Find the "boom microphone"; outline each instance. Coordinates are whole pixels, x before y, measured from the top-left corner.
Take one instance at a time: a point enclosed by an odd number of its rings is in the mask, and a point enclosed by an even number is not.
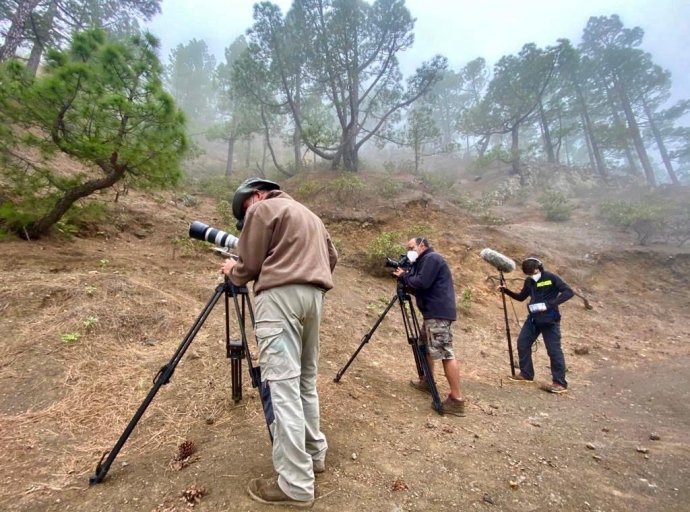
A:
[[[509,273],[515,270],[516,266],[514,261],[500,253],[488,248],[485,248],[480,252],[480,256],[486,261],[493,266],[498,270],[502,272]]]

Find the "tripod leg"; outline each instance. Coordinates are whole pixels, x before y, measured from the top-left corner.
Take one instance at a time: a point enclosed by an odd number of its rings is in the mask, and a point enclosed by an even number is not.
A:
[[[371,329],[363,338],[359,346],[344,366],[337,373],[334,382],[339,382],[344,374],[366,343],[368,343],[370,339],[386,315],[390,310],[398,299],[396,294],[391,300],[383,312],[379,317]]]
[[[426,347],[418,344],[420,328],[412,302],[409,295],[405,295],[401,301],[401,308],[409,345],[411,345],[420,380],[425,376],[432,396],[432,407],[441,415],[443,415],[443,410],[440,398],[427,358]],[[409,307],[409,313],[405,306]]]
[[[243,345],[230,341],[229,310],[229,296],[234,293],[231,283],[226,279],[225,309],[226,345],[226,357],[231,358],[231,393],[234,404],[238,403],[242,398],[241,362]]]
[[[501,291],[502,299],[506,329],[507,340],[508,346],[509,356],[511,371],[511,375],[515,378],[515,367],[511,336],[505,296],[505,291]],[[504,287],[506,284],[502,270],[500,271],[500,284]]]
[[[225,293],[225,285],[219,285],[212,297],[206,305],[172,358],[158,373],[154,378],[154,385],[111,451],[105,452],[98,464],[94,475],[90,477],[89,484],[93,485],[101,482],[108,472],[114,460],[162,385],[167,384],[184,354],[223,293]],[[106,455],[107,459],[103,462]]]

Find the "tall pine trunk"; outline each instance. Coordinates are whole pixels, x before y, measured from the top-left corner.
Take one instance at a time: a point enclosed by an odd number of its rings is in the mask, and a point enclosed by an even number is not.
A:
[[[519,126],[517,125],[512,128],[511,133],[511,153],[512,173],[520,175],[520,167],[519,144]]]
[[[34,40],[30,56],[26,67],[30,70],[32,76],[36,76],[41,60],[43,54],[46,48],[46,44],[50,36],[50,32],[57,12],[57,0],[52,0],[45,14],[37,21],[35,29]]]
[[[553,144],[548,124],[544,110],[543,105],[541,97],[538,102],[538,106],[540,118],[540,123],[541,125],[545,148],[547,155],[547,159],[549,163],[555,163],[556,161]]]
[[[250,133],[247,137],[247,143],[245,159],[245,165],[247,169],[249,169],[251,156],[251,148],[252,136]]]
[[[5,37],[5,43],[0,49],[0,62],[6,61],[14,57],[17,50],[21,43],[25,25],[31,14],[38,4],[40,0],[19,0],[16,11],[14,15],[10,26]]]
[[[621,101],[628,125],[628,129],[644,171],[646,180],[649,185],[655,187],[656,183],[654,172],[641,136],[638,124],[633,111],[626,92],[622,85],[619,81],[617,84],[619,96]]]
[[[615,103],[611,89],[607,87],[606,89],[607,93],[607,99],[614,121],[614,125],[620,132],[626,132],[624,123],[621,120],[618,107]],[[640,172],[636,164],[627,139],[627,137],[623,142],[624,151],[631,173],[635,175],[640,175]]]
[[[671,162],[663,139],[657,125],[653,118],[653,114],[647,102],[643,98],[643,107],[658,148],[666,169],[671,180],[674,185],[679,185],[679,181]]]
[[[228,148],[226,165],[225,174],[226,177],[230,177],[232,173],[233,167],[234,150],[235,138],[233,137],[228,140]]]
[[[597,172],[596,163],[588,129],[586,123],[583,112],[581,110],[581,123],[583,127],[584,136],[587,150],[589,158],[591,170],[595,175]]]
[[[577,82],[575,87],[583,121],[583,126],[587,140],[590,145],[595,164],[596,164],[596,172],[602,176],[607,176],[607,171],[598,142],[595,135],[593,123],[591,120],[585,99],[580,86]]]

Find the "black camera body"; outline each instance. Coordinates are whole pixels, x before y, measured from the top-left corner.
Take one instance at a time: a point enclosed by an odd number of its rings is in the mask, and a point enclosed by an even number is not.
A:
[[[404,270],[411,270],[412,264],[404,253],[397,261],[391,258],[386,258],[385,265],[386,268],[401,268]]]

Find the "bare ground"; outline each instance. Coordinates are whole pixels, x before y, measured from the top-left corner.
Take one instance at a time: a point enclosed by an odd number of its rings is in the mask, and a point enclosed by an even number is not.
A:
[[[319,384],[323,427],[330,443],[326,473],[317,478],[315,510],[594,510],[609,511],[688,510],[690,499],[690,400],[688,299],[690,255],[671,248],[635,249],[627,236],[608,232],[584,213],[575,221],[557,225],[541,222],[530,205],[509,212],[514,224],[489,229],[475,224],[458,210],[423,199],[403,211],[353,209],[350,220],[329,220],[329,230],[345,244],[344,258],[335,275],[336,287],[328,295],[323,328]],[[216,286],[220,259],[204,251],[174,258],[170,238],[184,234],[192,219],[217,224],[211,199],[192,209],[176,205],[165,199],[133,193],[118,202],[123,225],[100,227],[87,239],[0,243],[0,325],[5,341],[0,348],[0,509],[30,511],[186,511],[180,494],[194,484],[207,490],[196,508],[202,511],[263,510],[243,490],[251,477],[272,474],[270,446],[257,395],[245,379],[244,400],[235,406],[229,397],[229,363],[225,357],[222,307],[216,307],[167,386],[163,386],[101,485],[87,486],[101,453],[111,448],[149,390],[157,370],[169,360]],[[416,372],[398,311],[393,310],[338,384],[332,381],[395,292],[394,280],[371,278],[358,269],[357,252],[381,230],[405,230],[410,223],[427,225],[436,248],[451,262],[457,293],[472,289],[472,309],[462,312],[454,329],[463,385],[470,402],[467,418],[440,417],[430,408],[429,399],[407,385]],[[518,258],[534,252],[591,299],[595,309],[589,311],[575,298],[564,307],[563,336],[571,392],[563,397],[545,393],[537,386],[508,383],[509,369],[502,309],[489,277],[493,270],[477,256],[487,246]],[[197,449],[193,463],[178,471],[173,463],[179,443],[192,439]],[[535,355],[538,380],[549,381],[548,359],[541,344]],[[524,314],[524,305],[509,305],[514,340]],[[319,210],[327,220],[338,218],[326,205]],[[587,355],[574,355],[575,348],[588,350]]]

